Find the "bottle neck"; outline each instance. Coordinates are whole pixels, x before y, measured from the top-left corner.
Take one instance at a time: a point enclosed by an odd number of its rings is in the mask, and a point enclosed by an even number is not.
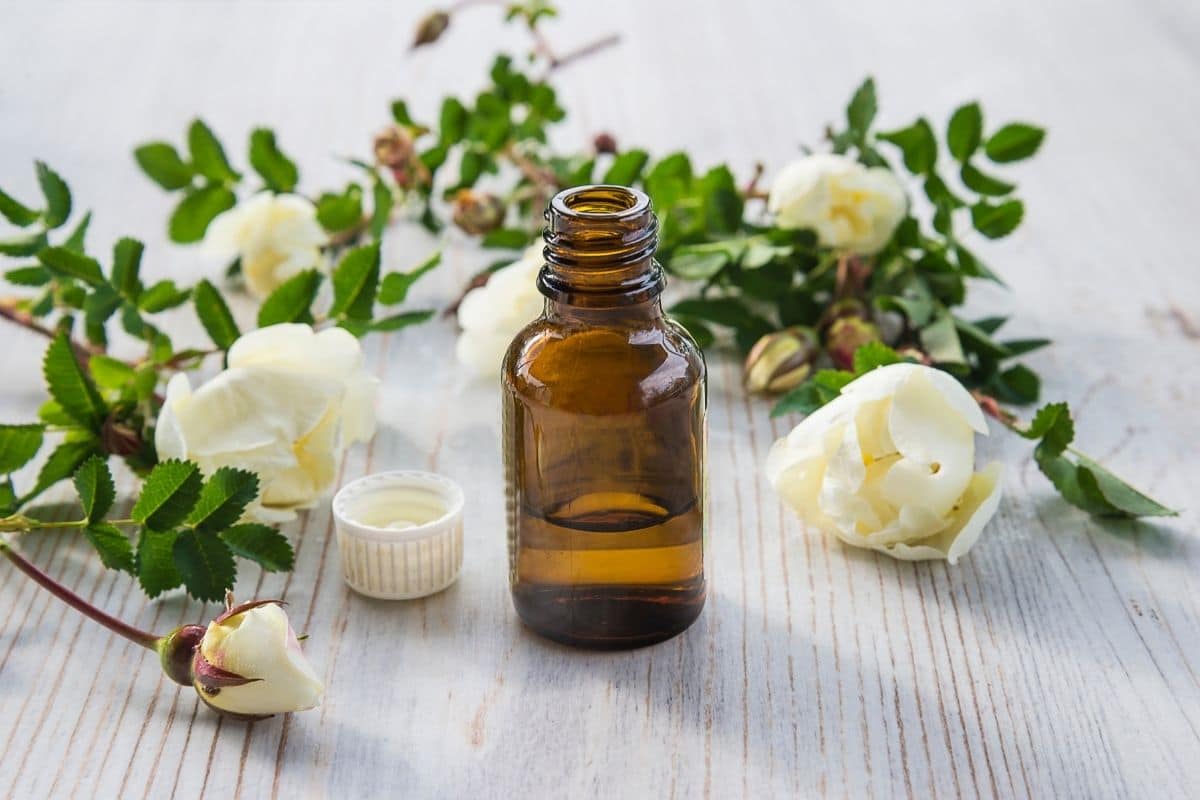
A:
[[[567,189],[552,198],[545,215],[545,263],[538,277],[538,288],[550,301],[547,306],[563,312],[569,307],[581,309],[617,308],[640,309],[647,314],[662,313],[657,300],[665,285],[662,269],[653,258],[657,243],[658,224],[648,197],[643,193],[626,187],[596,185]]]

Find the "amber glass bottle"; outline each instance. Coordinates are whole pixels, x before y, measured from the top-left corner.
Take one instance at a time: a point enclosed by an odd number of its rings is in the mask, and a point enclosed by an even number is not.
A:
[[[665,278],[655,259],[657,222],[646,194],[620,186],[586,186],[565,190],[553,198],[546,213],[545,260],[537,285],[547,299],[544,313],[516,336],[507,353],[502,374],[511,594],[521,619],[535,631],[563,643],[592,648],[630,648],[662,641],[688,628],[704,605],[705,370],[701,352],[685,330],[664,315],[660,300]]]

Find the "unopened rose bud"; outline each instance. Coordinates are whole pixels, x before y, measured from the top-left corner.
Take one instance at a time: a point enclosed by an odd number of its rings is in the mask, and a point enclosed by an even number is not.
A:
[[[116,419],[110,415],[103,423],[100,436],[103,449],[107,453],[122,457],[131,455],[138,452],[143,447],[143,441],[139,432],[125,422]]]
[[[806,379],[819,352],[819,347],[816,334],[810,327],[796,326],[765,335],[758,340],[749,353],[744,363],[743,382],[746,390],[752,393],[774,393],[786,391],[797,386]]]
[[[829,328],[826,335],[826,349],[831,359],[838,368],[846,370],[853,370],[854,355],[858,348],[868,343],[880,340],[879,331],[875,325],[859,317],[850,316],[835,320]]]
[[[844,298],[833,303],[824,311],[818,323],[819,330],[824,333],[829,330],[833,323],[840,319],[853,317],[862,318],[868,317],[868,308],[862,301],[852,298]]]
[[[929,364],[930,360],[926,354],[917,347],[909,345],[901,347],[896,350],[898,356],[903,359],[917,363]]]
[[[302,652],[298,640],[278,602],[266,600],[247,603],[231,608],[210,623],[194,653],[191,668],[191,682],[204,702],[218,711],[244,718],[256,718],[312,708],[320,704],[325,687]]]
[[[449,14],[443,11],[435,10],[420,20],[417,27],[412,48],[417,48],[437,41],[449,26],[450,20]]]
[[[613,135],[607,132],[603,132],[595,136],[593,144],[595,151],[599,154],[615,154],[617,151],[617,143]]]
[[[375,136],[373,146],[375,157],[378,163],[386,167],[394,169],[401,167],[409,162],[413,153],[413,144],[411,136],[401,128],[393,125],[383,130]]]
[[[180,627],[158,640],[156,647],[164,673],[175,682],[184,686],[191,686],[193,682],[192,663],[205,632],[204,625],[189,624]]]
[[[501,199],[489,193],[463,189],[458,192],[454,200],[453,221],[461,229],[470,235],[479,235],[487,233],[498,228],[503,224],[506,213],[505,205]]]

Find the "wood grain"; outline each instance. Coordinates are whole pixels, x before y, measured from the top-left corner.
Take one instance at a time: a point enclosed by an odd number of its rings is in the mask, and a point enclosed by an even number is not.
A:
[[[456,586],[428,600],[393,604],[355,596],[342,584],[327,505],[287,527],[299,554],[290,576],[244,569],[239,594],[284,597],[329,690],[321,710],[249,725],[219,719],[158,675],[152,658],[96,628],[10,570],[0,570],[0,796],[17,797],[920,797],[1186,797],[1200,787],[1200,553],[1192,511],[1169,524],[1093,522],[1057,500],[1019,442],[997,431],[984,454],[1007,462],[1006,498],[980,544],[960,566],[900,563],[807,533],[777,502],[758,470],[768,446],[795,421],[769,420],[766,404],[742,396],[732,359],[711,358],[709,607],[688,634],[648,650],[596,656],[541,642],[518,625],[506,594],[497,393],[452,367],[453,325],[441,321],[368,342],[369,361],[383,382],[378,437],[346,458],[343,480],[383,468],[432,467],[462,482],[467,496],[465,570]],[[774,170],[818,136],[865,72],[878,76],[884,126],[900,127],[922,111],[939,124],[959,101],[981,97],[991,126],[1019,117],[1047,123],[1051,134],[1039,159],[1015,170],[1028,205],[1028,221],[1011,240],[979,247],[1010,287],[974,287],[973,309],[1012,312],[1014,334],[1051,336],[1058,346],[1034,357],[1048,395],[1072,401],[1086,448],[1170,503],[1192,506],[1197,478],[1200,294],[1196,129],[1200,95],[1200,8],[1177,0],[1147,2],[741,4],[571,2],[550,31],[564,49],[617,29],[623,44],[561,72],[560,87],[572,116],[557,136],[570,145],[603,130],[659,153],[684,145],[703,163],[725,159],[746,174],[758,158]],[[0,185],[22,197],[37,196],[31,159],[44,158],[71,180],[79,204],[97,210],[91,244],[100,253],[125,232],[147,240],[146,271],[189,280],[218,268],[194,250],[168,245],[163,234],[170,201],[136,172],[130,148],[148,138],[179,138],[191,116],[202,114],[237,152],[253,124],[271,124],[303,167],[307,190],[351,177],[333,155],[363,152],[395,95],[428,116],[444,91],[474,92],[495,47],[522,48],[519,30],[498,32],[492,8],[457,17],[443,46],[410,55],[406,46],[421,3],[81,3],[69,7],[25,1],[0,5]],[[35,562],[103,608],[159,631],[215,612],[176,596],[148,603],[126,577],[105,571],[71,535],[47,533],[19,543]],[[2,419],[31,419],[42,396],[36,373],[43,341],[1,328]],[[416,302],[444,305],[485,258],[450,232],[445,266],[416,290]],[[386,261],[397,269],[415,265],[436,243],[406,229],[388,238]],[[169,320],[179,341],[202,341],[198,326],[185,310]]]

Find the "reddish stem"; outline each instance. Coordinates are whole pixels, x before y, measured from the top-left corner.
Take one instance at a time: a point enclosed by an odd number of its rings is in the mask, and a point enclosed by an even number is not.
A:
[[[151,650],[155,650],[159,637],[134,627],[100,610],[56,581],[15,551],[8,542],[0,540],[0,552],[19,569],[48,591],[64,602],[105,627],[134,643]]]

